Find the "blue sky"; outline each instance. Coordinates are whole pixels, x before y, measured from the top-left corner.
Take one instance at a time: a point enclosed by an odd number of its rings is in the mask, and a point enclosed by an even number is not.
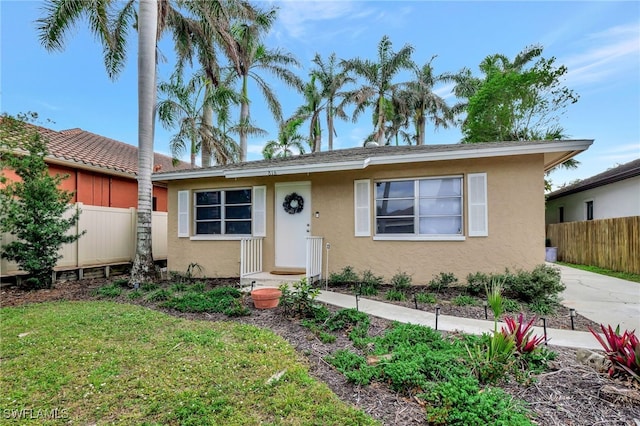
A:
[[[435,55],[434,67],[437,73],[456,72],[466,66],[477,74],[480,61],[489,54],[502,53],[512,58],[526,46],[540,43],[544,48],[543,57],[554,57],[569,68],[565,84],[580,95],[578,103],[570,106],[560,122],[571,139],[595,139],[594,146],[576,158],[582,163],[578,170],[556,172],[550,177],[555,185],[586,177],[640,157],[640,1],[551,2],[355,1],[297,1],[261,2],[263,6],[273,5],[279,8],[278,21],[264,42],[271,48],[280,48],[292,53],[303,64],[296,72],[305,79],[316,51],[326,58],[334,51],[338,58],[376,58],[376,47],[383,35],[389,36],[396,51],[406,44],[414,46],[413,60],[422,65]],[[82,23],[68,34],[65,51],[49,53],[38,42],[34,21],[40,16],[43,1],[0,1],[1,26],[0,111],[12,114],[29,111],[39,112],[41,119],[54,121],[43,125],[58,130],[76,127],[131,144],[137,145],[136,39],[134,31],[128,47],[128,63],[116,82],[109,80],[104,69],[100,46]],[[276,137],[277,127],[255,88],[250,88],[252,121],[269,132],[269,136],[249,140],[249,159],[259,159],[265,142]],[[362,114],[357,123],[336,121],[338,136],[334,142],[336,148],[358,147],[372,130],[370,114]],[[266,76],[279,95],[285,116],[289,116],[302,101],[301,95]],[[428,144],[458,143],[461,136],[459,129],[435,130],[428,124],[426,139]],[[159,65],[160,80],[167,79],[174,66],[170,40],[161,40],[160,49],[167,60]],[[169,153],[168,141],[173,133],[157,125],[155,151]],[[438,87],[437,92],[452,103],[451,87]]]

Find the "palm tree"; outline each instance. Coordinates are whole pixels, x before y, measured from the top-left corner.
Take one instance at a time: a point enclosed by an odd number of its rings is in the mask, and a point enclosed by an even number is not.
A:
[[[247,145],[247,137],[250,132],[250,121],[248,85],[249,79],[253,79],[260,89],[269,109],[276,120],[281,121],[282,117],[281,105],[269,84],[255,71],[259,70],[268,72],[301,92],[303,84],[300,78],[288,68],[299,65],[298,61],[290,54],[281,50],[274,50],[268,49],[261,42],[262,35],[269,30],[275,20],[276,12],[273,8],[267,12],[258,15],[254,22],[235,25],[232,29],[235,42],[235,47],[239,59],[237,63],[232,63],[237,76],[241,80],[242,94],[239,126],[240,134],[240,151],[241,161],[246,161]]]
[[[319,152],[321,149],[321,137],[320,114],[326,105],[322,103],[322,96],[316,85],[316,77],[312,74],[309,82],[305,84],[303,94],[306,102],[302,105],[294,112],[293,117],[300,119],[303,121],[309,120],[309,133],[308,142],[312,152]]]
[[[328,150],[333,150],[333,138],[335,134],[334,123],[334,116],[346,120],[347,116],[340,104],[336,105],[336,102],[339,96],[339,92],[345,84],[354,82],[354,79],[347,74],[344,70],[337,71],[336,56],[334,52],[330,55],[326,64],[317,52],[312,62],[318,67],[311,71],[311,75],[316,77],[320,84],[321,88],[321,97],[327,101],[325,108],[327,124],[328,142]]]
[[[417,145],[423,145],[425,142],[425,135],[426,121],[431,119],[436,129],[440,127],[448,128],[449,124],[454,124],[454,115],[450,108],[442,97],[433,92],[434,86],[439,83],[451,81],[452,77],[448,74],[435,75],[433,70],[432,63],[434,57],[421,67],[414,65],[413,69],[415,74],[415,79],[407,83],[405,87],[404,92],[400,97],[406,104],[407,109],[411,111],[411,118],[415,127],[415,140]]]
[[[223,3],[218,1],[206,2],[202,1],[194,2],[187,2],[183,5],[195,18],[181,21],[185,28],[179,32],[189,34],[182,44],[178,44],[178,70],[182,70],[187,63],[193,67],[193,55],[196,54],[201,69],[212,84],[206,86],[206,91],[214,91],[222,85],[230,85],[222,74],[216,51],[221,50],[233,65],[235,69],[239,71],[239,59],[235,41],[231,31],[234,22],[241,20],[249,21],[255,20],[260,12],[248,2],[241,0],[229,0]],[[233,158],[225,158],[216,147],[234,148],[235,144],[227,133],[229,128],[227,117],[220,122],[220,115],[223,111],[215,111],[218,116],[218,130],[222,130],[225,135],[218,137],[214,131],[205,141],[214,142],[214,147],[205,142],[201,148],[201,163],[203,167],[209,167],[212,153],[218,164],[225,164],[229,160],[237,161],[237,149]],[[210,129],[215,129],[214,122],[214,108],[204,105],[202,121],[205,133]],[[206,97],[212,96],[207,92]]]
[[[263,150],[263,155],[265,159],[280,158],[290,157],[296,155],[292,148],[298,149],[299,154],[304,154],[304,144],[305,138],[297,132],[303,120],[299,118],[295,118],[279,124],[279,128],[278,139],[267,142]]]
[[[218,131],[211,125],[204,122],[206,116],[205,109],[211,111],[212,116],[214,110],[223,112],[229,109],[230,103],[237,103],[239,96],[223,84],[216,87],[201,73],[197,73],[185,84],[180,73],[175,73],[169,82],[160,83],[158,87],[159,92],[167,97],[159,102],[157,106],[158,115],[161,122],[168,130],[178,125],[179,130],[170,141],[170,147],[175,160],[188,149],[190,153],[191,166],[195,167],[197,154],[206,146],[216,153],[216,158],[222,159],[221,165],[232,161],[235,150],[226,144],[221,144],[214,136]]]
[[[384,144],[385,132],[385,102],[390,100],[393,92],[401,85],[392,82],[395,75],[400,71],[411,67],[411,55],[414,47],[406,45],[397,52],[393,52],[391,42],[387,36],[383,36],[378,45],[378,62],[358,58],[342,61],[342,66],[346,72],[352,72],[365,80],[365,84],[358,89],[344,93],[344,104],[355,104],[353,118],[354,122],[365,108],[372,105],[377,113],[377,119],[374,128],[375,135],[374,139],[380,145]]]

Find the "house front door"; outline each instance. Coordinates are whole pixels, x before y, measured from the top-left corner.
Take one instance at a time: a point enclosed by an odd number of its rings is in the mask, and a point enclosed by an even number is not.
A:
[[[275,263],[277,268],[289,268],[304,269],[306,265],[306,237],[311,235],[311,182],[295,182],[291,183],[275,184]]]

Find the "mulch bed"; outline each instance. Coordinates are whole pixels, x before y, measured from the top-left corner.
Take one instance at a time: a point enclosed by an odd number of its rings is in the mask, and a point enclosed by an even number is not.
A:
[[[640,425],[640,390],[636,382],[614,380],[576,361],[576,350],[549,345],[558,355],[550,371],[539,376],[527,386],[511,382],[501,386],[514,397],[525,401],[535,416],[534,423],[542,425]],[[341,335],[331,344],[322,343],[311,331],[299,325],[298,321],[287,319],[281,309],[255,310],[249,297],[245,302],[251,310],[250,316],[231,319],[221,314],[196,314],[165,310],[168,314],[188,319],[214,321],[235,321],[269,329],[286,339],[308,362],[311,374],[328,385],[341,399],[358,407],[386,425],[425,425],[424,411],[418,402],[395,392],[381,384],[360,386],[347,382],[345,377],[324,361],[325,356],[339,349],[355,350],[346,335]],[[0,289],[0,307],[59,300],[98,300],[90,293],[105,283],[104,278],[56,284],[55,288],[49,290],[25,291],[14,287]],[[389,321],[373,317],[370,331],[372,335],[382,334],[390,325]],[[121,295],[116,301],[138,304],[158,309],[155,304],[139,299],[133,301]],[[208,280],[210,286],[236,284],[237,280],[224,280]],[[439,301],[443,307],[441,313],[445,315],[443,296]],[[445,314],[450,315],[457,311],[453,308]],[[484,311],[481,306],[480,316],[484,319]]]

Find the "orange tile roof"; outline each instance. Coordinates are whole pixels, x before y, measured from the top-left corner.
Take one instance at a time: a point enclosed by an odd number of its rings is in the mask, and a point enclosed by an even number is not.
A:
[[[138,147],[77,128],[59,131],[29,124],[38,130],[42,136],[48,140],[49,157],[59,160],[82,164],[102,169],[106,174],[110,171],[129,174],[135,176],[138,170]],[[154,171],[172,171],[191,168],[190,164],[182,161],[175,166],[170,156],[154,153]]]

